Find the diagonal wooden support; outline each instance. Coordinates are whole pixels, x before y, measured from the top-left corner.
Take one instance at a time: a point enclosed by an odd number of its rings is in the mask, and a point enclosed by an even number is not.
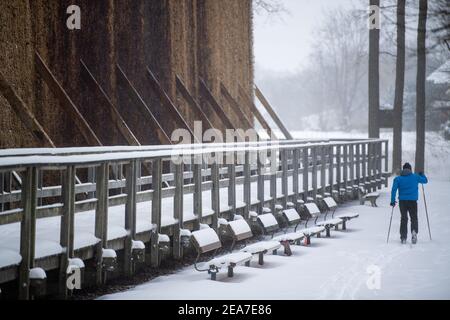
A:
[[[16,114],[25,126],[39,142],[40,142],[41,146],[48,146],[55,147],[53,142],[39,122],[28,108],[23,100],[19,96],[8,82],[0,70],[0,92],[5,98],[8,102]]]
[[[36,68],[43,79],[52,92],[59,101],[61,105],[70,116],[81,133],[85,139],[88,144],[95,146],[101,146],[102,144],[98,138],[76,106],[59,83],[55,77],[37,52],[35,52],[35,58]]]
[[[164,90],[156,77],[149,67],[147,65],[146,75],[147,79],[148,79],[152,89],[158,97],[160,102],[165,108],[168,112],[170,116],[175,122],[178,127],[184,129],[188,130],[193,137],[198,140],[198,137],[195,137],[192,130],[171,100],[170,98]]]
[[[214,111],[219,117],[222,121],[227,129],[237,129],[233,124],[232,122],[225,112],[219,104],[214,97],[212,93],[202,78],[200,78],[200,90],[203,97],[207,100],[208,104],[212,107]]]
[[[244,101],[252,112],[252,113],[264,129],[266,130],[269,137],[272,137],[272,129],[264,117],[258,109],[251,98],[246,94],[243,88],[239,84],[239,92]]]
[[[233,111],[238,117],[247,129],[253,128],[253,124],[251,122],[242,110],[238,103],[236,101],[232,96],[223,83],[221,83],[220,86],[221,92],[222,94],[228,102],[231,107]]]
[[[172,142],[149,108],[132,84],[120,66],[121,65],[116,64],[117,71],[117,75],[118,83],[121,88],[126,91],[128,95],[135,105],[139,110],[143,116],[146,122],[152,126],[155,131],[159,141],[163,144],[172,144]]]
[[[176,76],[176,84],[178,92],[182,95],[183,98],[200,118],[204,125],[205,123],[208,128],[209,129],[213,129],[214,127],[207,116],[203,111],[199,105],[191,95],[181,79],[177,74]]]
[[[260,101],[274,121],[279,128],[287,139],[289,140],[293,140],[293,137],[284,125],[281,120],[273,109],[268,101],[260,90],[256,85],[255,87],[255,92],[256,96]]]
[[[139,146],[141,145],[124,120],[116,107],[112,102],[106,93],[102,88],[89,69],[82,59],[80,59],[81,69],[81,73],[83,77],[91,86],[97,92],[99,97],[101,97],[102,102],[106,109],[110,111],[109,114],[114,124],[128,144],[132,146]]]

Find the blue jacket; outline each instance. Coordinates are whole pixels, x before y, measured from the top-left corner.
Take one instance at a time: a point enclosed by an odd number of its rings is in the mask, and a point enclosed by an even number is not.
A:
[[[399,200],[409,200],[418,201],[418,183],[424,184],[428,184],[428,178],[424,175],[420,175],[412,173],[410,169],[406,169],[401,171],[401,175],[395,178],[393,184],[391,194],[391,203],[394,203],[396,198],[397,190],[399,191]]]

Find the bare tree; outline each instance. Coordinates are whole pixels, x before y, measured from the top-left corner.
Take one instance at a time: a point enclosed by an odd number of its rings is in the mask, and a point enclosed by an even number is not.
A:
[[[425,123],[426,83],[426,31],[428,7],[428,0],[420,0],[419,7],[419,20],[418,25],[417,48],[417,69],[416,92],[416,145],[415,168],[417,172],[424,171],[425,151]]]
[[[444,44],[449,51],[450,49],[450,2],[447,0],[434,0],[430,2],[428,10],[428,15],[431,25],[431,33],[435,36],[437,40],[437,44]]]
[[[397,172],[401,169],[402,161],[402,121],[405,80],[405,12],[406,0],[397,0],[397,46],[396,69],[395,95],[394,104],[394,127],[393,150],[393,172]]]
[[[322,99],[326,109],[334,109],[338,111],[338,120],[342,129],[349,130],[351,126],[351,121],[356,111],[361,109],[361,104],[357,101],[359,97],[358,94],[361,90],[361,80],[366,73],[365,69],[367,53],[367,38],[365,30],[365,20],[352,11],[345,10],[340,8],[325,12],[324,24],[317,31],[315,44],[311,55],[317,70],[315,77],[318,77],[320,86],[322,91]],[[308,79],[308,81],[313,81],[313,79]]]
[[[380,39],[380,30],[377,28],[371,28],[369,32],[369,68],[368,72],[369,78],[368,84],[369,114],[368,125],[370,138],[379,138],[379,129],[378,118],[380,106],[380,88],[379,65]],[[380,0],[370,0],[370,6],[380,7]]]

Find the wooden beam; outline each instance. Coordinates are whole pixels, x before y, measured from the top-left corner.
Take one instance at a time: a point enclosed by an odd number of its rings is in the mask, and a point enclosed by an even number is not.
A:
[[[117,77],[119,86],[124,90],[125,90],[129,97],[133,102],[143,116],[145,121],[151,125],[155,131],[159,141],[163,144],[172,144],[170,139],[147,105],[134,87],[129,80],[124,72],[121,68],[120,65],[116,64],[117,71]]]
[[[255,87],[255,92],[256,96],[260,101],[274,121],[284,135],[286,139],[291,140],[293,140],[293,137],[284,125],[281,120],[273,109],[268,101],[260,90],[256,85]]]
[[[184,176],[183,178],[184,170],[184,164],[180,163],[175,165],[174,179],[175,181],[175,189],[176,191],[174,197],[174,219],[178,220],[178,224],[175,225],[173,237],[173,257],[178,260],[182,259],[183,253],[183,248],[180,240],[181,236],[181,230],[184,226],[183,213],[184,189]]]
[[[152,90],[155,92],[159,99],[161,104],[163,105],[168,112],[170,116],[175,122],[179,128],[187,129],[193,137],[198,140],[199,137],[195,137],[193,131],[180,113],[177,108],[171,100],[170,98],[164,90],[156,77],[147,65],[146,76],[149,81],[151,85]]]
[[[95,146],[101,146],[102,144],[98,138],[76,106],[59,83],[55,77],[37,52],[35,52],[35,58],[36,68],[38,72],[52,92],[59,101],[61,105],[70,116],[88,144]]]
[[[22,258],[19,268],[19,299],[24,300],[28,300],[30,297],[30,287],[29,270],[34,267],[35,251],[35,230],[36,218],[37,196],[37,180],[38,170],[34,167],[28,167],[24,177],[24,181],[22,189],[23,194],[22,201],[23,212],[22,217],[20,231],[20,254]]]
[[[68,166],[65,171],[62,187],[63,203],[60,228],[60,246],[65,249],[61,254],[59,274],[59,299],[66,299],[68,294],[67,287],[67,269],[69,265],[69,259],[73,258],[74,250],[74,226],[75,202],[75,175],[76,171],[75,166]]]
[[[136,208],[137,204],[136,200],[137,190],[137,170],[140,165],[140,160],[132,160],[126,167],[126,190],[127,198],[125,208],[125,230],[127,231],[127,235],[125,240],[124,257],[124,272],[127,277],[132,277],[134,270],[133,253],[133,249],[132,244],[135,239],[136,235],[136,226],[137,222],[136,215]]]
[[[96,191],[97,205],[95,209],[95,225],[94,227],[95,237],[101,241],[97,242],[95,255],[96,263],[96,284],[100,285],[103,281],[102,250],[107,247],[108,219],[108,211],[109,191],[108,187],[109,175],[109,163],[105,162],[96,168]]]
[[[6,79],[2,72],[0,70],[0,92],[5,98],[8,102],[13,110],[25,126],[42,146],[48,146],[55,147],[55,145],[44,129],[28,108],[23,100],[19,96],[13,88]]]
[[[123,138],[127,141],[129,145],[134,146],[140,146],[141,144],[132,132],[120,114],[117,108],[112,102],[106,93],[102,88],[89,69],[82,59],[80,59],[81,69],[82,75],[85,75],[84,79],[91,83],[92,87],[97,93],[106,109],[110,111],[109,114],[114,124],[121,134]]]
[[[152,175],[152,185],[153,193],[152,204],[151,219],[152,223],[156,228],[152,230],[151,235],[150,243],[151,245],[150,252],[151,256],[150,261],[150,265],[153,267],[158,267],[160,258],[159,255],[159,242],[158,238],[162,228],[161,224],[162,204],[162,159],[158,158],[153,160],[152,167],[153,168]]]
[[[197,117],[198,115],[202,121],[208,128],[209,129],[213,129],[214,127],[207,116],[203,111],[199,105],[191,95],[181,79],[177,74],[176,77],[176,84],[177,90],[182,96],[184,100],[188,103],[192,110],[197,113]]]
[[[253,124],[251,122],[242,110],[238,103],[237,103],[223,83],[220,83],[220,89],[222,94],[228,102],[234,112],[240,120],[243,125],[248,129],[253,128]]]
[[[241,96],[241,97],[250,109],[253,115],[258,121],[265,130],[266,130],[269,137],[272,137],[272,130],[270,126],[264,117],[258,109],[252,100],[245,92],[243,88],[239,85],[239,92]]]
[[[237,129],[233,124],[231,120],[230,119],[216,100],[206,84],[202,78],[200,78],[200,89],[202,96],[206,99],[208,103],[219,117],[222,121],[227,129]]]

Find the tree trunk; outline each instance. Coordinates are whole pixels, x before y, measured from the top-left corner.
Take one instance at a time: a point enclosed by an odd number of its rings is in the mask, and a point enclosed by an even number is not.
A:
[[[420,0],[419,9],[419,14],[417,46],[417,69],[416,92],[416,147],[415,168],[416,172],[424,171],[425,153],[425,102],[426,60],[426,29],[428,5],[427,0]]]
[[[402,121],[405,75],[405,6],[406,0],[397,0],[397,48],[396,71],[395,97],[394,106],[394,126],[393,149],[393,167],[392,169],[394,173],[400,171],[402,164]]]
[[[369,138],[379,138],[379,127],[378,118],[380,106],[379,87],[379,48],[380,30],[376,28],[371,28],[369,32],[369,78],[369,86],[368,90],[369,94],[369,117],[368,122],[369,134]],[[370,0],[370,6],[380,6],[380,0]]]

